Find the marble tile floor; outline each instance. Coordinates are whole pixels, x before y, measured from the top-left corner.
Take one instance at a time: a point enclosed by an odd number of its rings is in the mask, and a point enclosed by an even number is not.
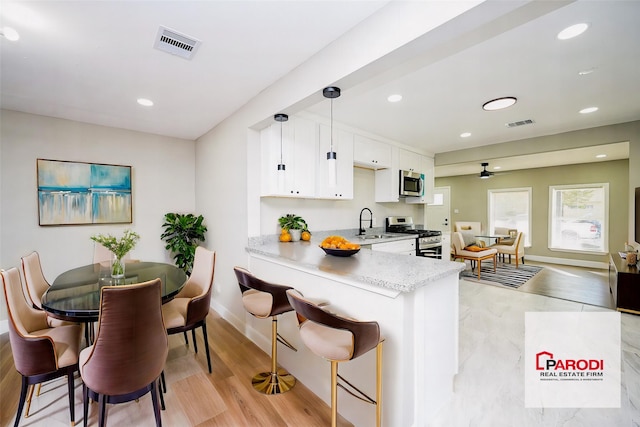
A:
[[[524,313],[534,311],[609,311],[605,308],[491,286],[487,286],[460,280],[460,368],[454,382],[454,395],[451,401],[443,407],[428,426],[433,427],[460,427],[464,426],[483,427],[539,427],[640,427],[640,316],[622,313],[622,384],[620,409],[534,408],[525,408],[522,359],[524,347]]]

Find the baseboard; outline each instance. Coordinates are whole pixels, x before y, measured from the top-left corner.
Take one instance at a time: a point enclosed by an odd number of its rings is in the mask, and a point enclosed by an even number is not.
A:
[[[8,332],[8,320],[4,320],[0,321],[0,334],[3,334]]]
[[[540,256],[530,255],[525,255],[525,262],[528,260],[552,264],[556,264],[600,269],[608,270],[609,264],[607,263],[574,259],[570,259],[551,257]]]
[[[268,354],[271,352],[271,342],[270,337],[266,337],[257,331],[241,319],[236,316],[231,312],[221,305],[214,302],[212,302],[211,307],[225,320],[229,323],[241,333],[252,341]]]

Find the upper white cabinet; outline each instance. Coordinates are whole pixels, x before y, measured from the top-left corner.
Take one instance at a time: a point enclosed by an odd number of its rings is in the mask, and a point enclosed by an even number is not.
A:
[[[400,148],[398,148],[398,169],[403,170],[421,173],[424,173],[424,156],[417,153],[413,152]]]
[[[261,169],[262,181],[261,196],[270,196],[302,197],[309,198],[315,197],[316,169],[318,146],[318,125],[310,120],[290,116],[289,121],[282,123],[282,147],[281,142],[280,123],[274,123],[267,128],[263,129],[261,133]],[[279,173],[277,168],[282,156],[285,167],[284,173]]]
[[[330,151],[331,139],[331,129],[329,125],[319,124],[319,143],[317,156],[316,191],[316,197],[326,199],[353,199],[353,175],[354,153],[354,134],[334,128],[333,143],[333,149],[336,153],[337,158],[336,173],[337,178],[335,187],[330,185],[328,161],[326,153]]]
[[[391,145],[356,134],[354,137],[354,146],[353,161],[354,165],[372,169],[382,169],[391,167],[391,153],[392,149]]]

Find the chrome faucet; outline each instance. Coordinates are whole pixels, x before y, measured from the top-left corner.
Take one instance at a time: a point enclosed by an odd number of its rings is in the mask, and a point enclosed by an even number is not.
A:
[[[369,211],[370,215],[369,224],[369,228],[372,228],[373,220],[372,211],[368,208],[363,208],[360,213],[359,220],[359,231],[358,235],[362,235],[365,234],[365,230],[362,226],[362,215],[365,210]]]

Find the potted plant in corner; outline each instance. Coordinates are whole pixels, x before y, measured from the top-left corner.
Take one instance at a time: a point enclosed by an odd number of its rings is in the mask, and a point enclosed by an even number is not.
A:
[[[189,276],[191,273],[195,255],[195,251],[200,242],[204,242],[207,229],[202,215],[197,216],[190,214],[167,213],[164,218],[164,222],[162,226],[164,230],[160,239],[166,242],[165,249],[169,250],[173,256],[176,266],[184,270]]]
[[[110,234],[105,235],[101,234],[91,236],[91,240],[92,240],[102,245],[114,254],[111,264],[111,278],[125,278],[125,265],[123,258],[126,254],[134,248],[140,237],[138,234],[130,230],[126,230],[123,236],[119,239]]]
[[[301,233],[307,230],[308,227],[306,221],[301,217],[294,214],[287,214],[279,218],[278,222],[284,233],[284,231],[289,233],[291,237],[291,241],[299,241],[301,237]]]

